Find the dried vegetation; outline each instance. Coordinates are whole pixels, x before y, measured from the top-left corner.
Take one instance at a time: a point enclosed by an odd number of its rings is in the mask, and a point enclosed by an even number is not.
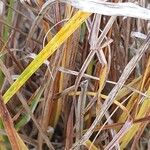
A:
[[[1,90],[0,101],[0,149],[5,150],[9,149],[18,150],[45,150],[49,149],[64,150],[81,150],[85,149],[92,150],[109,150],[113,149],[118,150],[122,149],[141,150],[150,149],[150,128],[149,124],[150,116],[150,48],[150,4],[149,0],[122,1],[114,0],[106,2],[105,0],[37,0],[0,0],[0,86]]]

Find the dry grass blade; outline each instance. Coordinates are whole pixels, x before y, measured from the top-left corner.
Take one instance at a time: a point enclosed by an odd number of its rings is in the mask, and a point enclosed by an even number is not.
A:
[[[112,104],[116,95],[123,85],[128,77],[129,77],[130,74],[133,70],[138,62],[146,51],[149,46],[150,40],[150,33],[149,33],[146,39],[143,43],[139,51],[130,61],[125,68],[124,71],[121,76],[117,84],[109,94],[108,97],[104,103],[102,109],[91,126],[88,130],[84,135],[80,141],[76,143],[73,147],[74,149],[78,144],[80,145],[84,143],[85,141],[89,139],[89,138],[92,134],[94,129],[97,124],[102,118],[105,113]]]
[[[91,50],[83,64],[77,77],[75,83],[75,90],[78,88],[80,81],[84,74],[84,73],[92,59],[98,50],[97,48],[97,46],[98,48],[104,39],[106,35],[109,31],[116,18],[117,17],[111,17],[104,29],[102,33],[98,39],[96,40],[96,44],[91,45]],[[101,51],[103,50],[99,50],[102,52],[100,52],[102,56],[103,55],[104,56],[103,52]]]
[[[26,101],[22,95],[18,92],[16,93],[19,99],[27,113],[29,114],[36,126],[41,134],[42,138],[44,139],[47,144],[49,148],[53,149],[53,147],[50,142],[47,136],[46,136],[37,122],[34,116],[27,103],[26,102]],[[13,82],[13,81],[9,72],[1,60],[0,61],[0,67],[2,70],[6,78],[9,82],[11,85]]]
[[[126,147],[126,146],[129,142],[134,136],[137,132],[137,135],[140,134],[142,128],[140,127],[143,126],[143,127],[147,124],[143,123],[140,123],[142,124],[135,125],[128,131],[130,132],[127,132],[121,140],[121,147],[124,147],[122,148]],[[139,110],[135,117],[137,119],[142,117],[146,117],[149,113],[150,106],[149,99],[150,98],[146,99],[148,98],[143,98],[143,102],[139,109]],[[145,79],[146,77],[149,73],[149,60],[147,66],[147,67],[145,71],[145,75],[144,73],[145,76],[143,78]],[[148,86],[148,88],[146,92],[149,96],[150,93],[150,86]],[[138,132],[139,130],[139,134]]]
[[[78,100],[76,112],[76,126],[75,124],[76,128],[76,142],[77,142],[81,139],[84,125],[84,112],[86,101],[86,94],[88,83],[88,81],[86,80],[82,82],[81,85],[81,93]]]
[[[106,2],[99,0],[73,0],[75,1],[69,0],[67,0],[63,2],[65,2],[70,4],[77,8],[82,10],[85,11],[89,12],[96,13],[104,15],[113,16],[123,16],[139,18],[144,19],[150,19],[150,10],[147,9],[139,6],[133,3],[116,3]]]
[[[28,149],[18,134],[15,129],[13,123],[12,119],[7,109],[5,104],[4,103],[2,96],[1,94],[0,97],[0,115],[2,119],[4,126],[5,129],[8,137],[9,139],[13,150],[28,150]]]
[[[124,122],[120,123],[114,123],[110,125],[101,126],[99,125],[96,126],[94,131],[96,132],[100,130],[100,129],[103,130],[112,129],[116,129],[117,131],[117,128],[122,126],[126,123]],[[149,122],[150,116],[148,116],[146,117],[133,120],[133,124],[138,124],[143,122],[144,123]],[[86,129],[82,132],[86,133],[87,129]]]
[[[31,38],[35,30],[35,29],[37,26],[41,21],[46,13],[49,9],[49,8],[52,3],[53,2],[56,0],[51,0],[45,3],[44,4],[41,9],[38,15],[32,24],[32,25],[27,38],[27,41],[28,43]]]
[[[139,82],[139,81],[141,77],[138,78],[128,85],[122,85],[125,87],[118,93],[120,93],[117,98],[119,100],[121,95],[123,95],[121,94],[127,95],[129,92],[130,91],[132,91],[137,93],[145,97],[149,98],[149,96],[144,93],[140,91],[135,88],[137,86],[136,84],[133,88],[132,86],[138,82]],[[73,75],[78,76],[79,73],[76,71],[71,70],[61,67],[59,67],[58,70],[64,73]],[[95,80],[98,80],[99,82],[100,78],[86,74],[84,74],[83,77]],[[106,80],[106,82],[111,84],[115,85],[118,83],[108,80]],[[129,90],[129,91],[128,92],[127,89]]]
[[[132,121],[128,120],[124,123],[124,125],[123,126],[113,139],[107,146],[104,150],[109,150],[113,149],[113,148],[122,136],[130,129],[132,125]]]
[[[131,149],[135,149],[137,144],[140,139],[140,138],[142,135],[146,127],[149,123],[149,121],[146,122],[142,121],[142,124],[141,124],[139,129],[138,132],[137,131],[135,138],[134,136],[134,140],[132,144]],[[147,117],[149,114],[146,114]]]

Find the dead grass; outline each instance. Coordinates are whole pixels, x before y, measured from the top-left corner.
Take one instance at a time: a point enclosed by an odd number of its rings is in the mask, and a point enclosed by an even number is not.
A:
[[[122,2],[117,0],[111,1],[85,0],[62,0],[58,1],[52,0],[17,1],[13,0],[0,0],[0,58],[0,86],[1,90],[0,101],[0,149],[4,150],[11,149],[15,150],[34,149],[42,150],[53,149],[59,150],[70,149],[81,150],[85,149],[94,150],[128,149],[137,150],[142,150],[150,149],[150,129],[149,125],[150,115],[150,59],[149,55],[150,33],[150,2],[146,0],[141,0],[130,3],[126,0]]]

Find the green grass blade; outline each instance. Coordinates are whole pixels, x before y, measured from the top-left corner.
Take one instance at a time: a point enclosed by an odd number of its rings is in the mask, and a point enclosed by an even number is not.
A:
[[[40,100],[42,94],[44,90],[44,87],[42,87],[38,89],[35,96],[33,98],[31,102],[30,106],[29,106],[33,114]],[[30,115],[25,113],[25,114],[22,115],[19,120],[16,124],[15,126],[16,130],[18,130],[30,121],[30,117],[31,119]]]

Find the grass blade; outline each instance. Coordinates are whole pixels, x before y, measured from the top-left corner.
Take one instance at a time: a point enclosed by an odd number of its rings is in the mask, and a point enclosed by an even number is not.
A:
[[[13,122],[9,113],[7,109],[5,104],[4,103],[2,96],[0,96],[0,115],[2,119],[4,126],[5,129],[11,144],[13,150],[28,150],[28,149],[18,134],[15,129],[13,125]]]
[[[90,13],[85,13],[81,11],[78,11],[69,21],[56,35],[43,49],[37,56],[29,65],[23,72],[19,77],[11,86],[3,96],[5,104],[6,103],[10,100],[10,99],[20,88],[34,73],[43,63],[46,60],[51,56],[64,41],[80,26],[90,15]]]

